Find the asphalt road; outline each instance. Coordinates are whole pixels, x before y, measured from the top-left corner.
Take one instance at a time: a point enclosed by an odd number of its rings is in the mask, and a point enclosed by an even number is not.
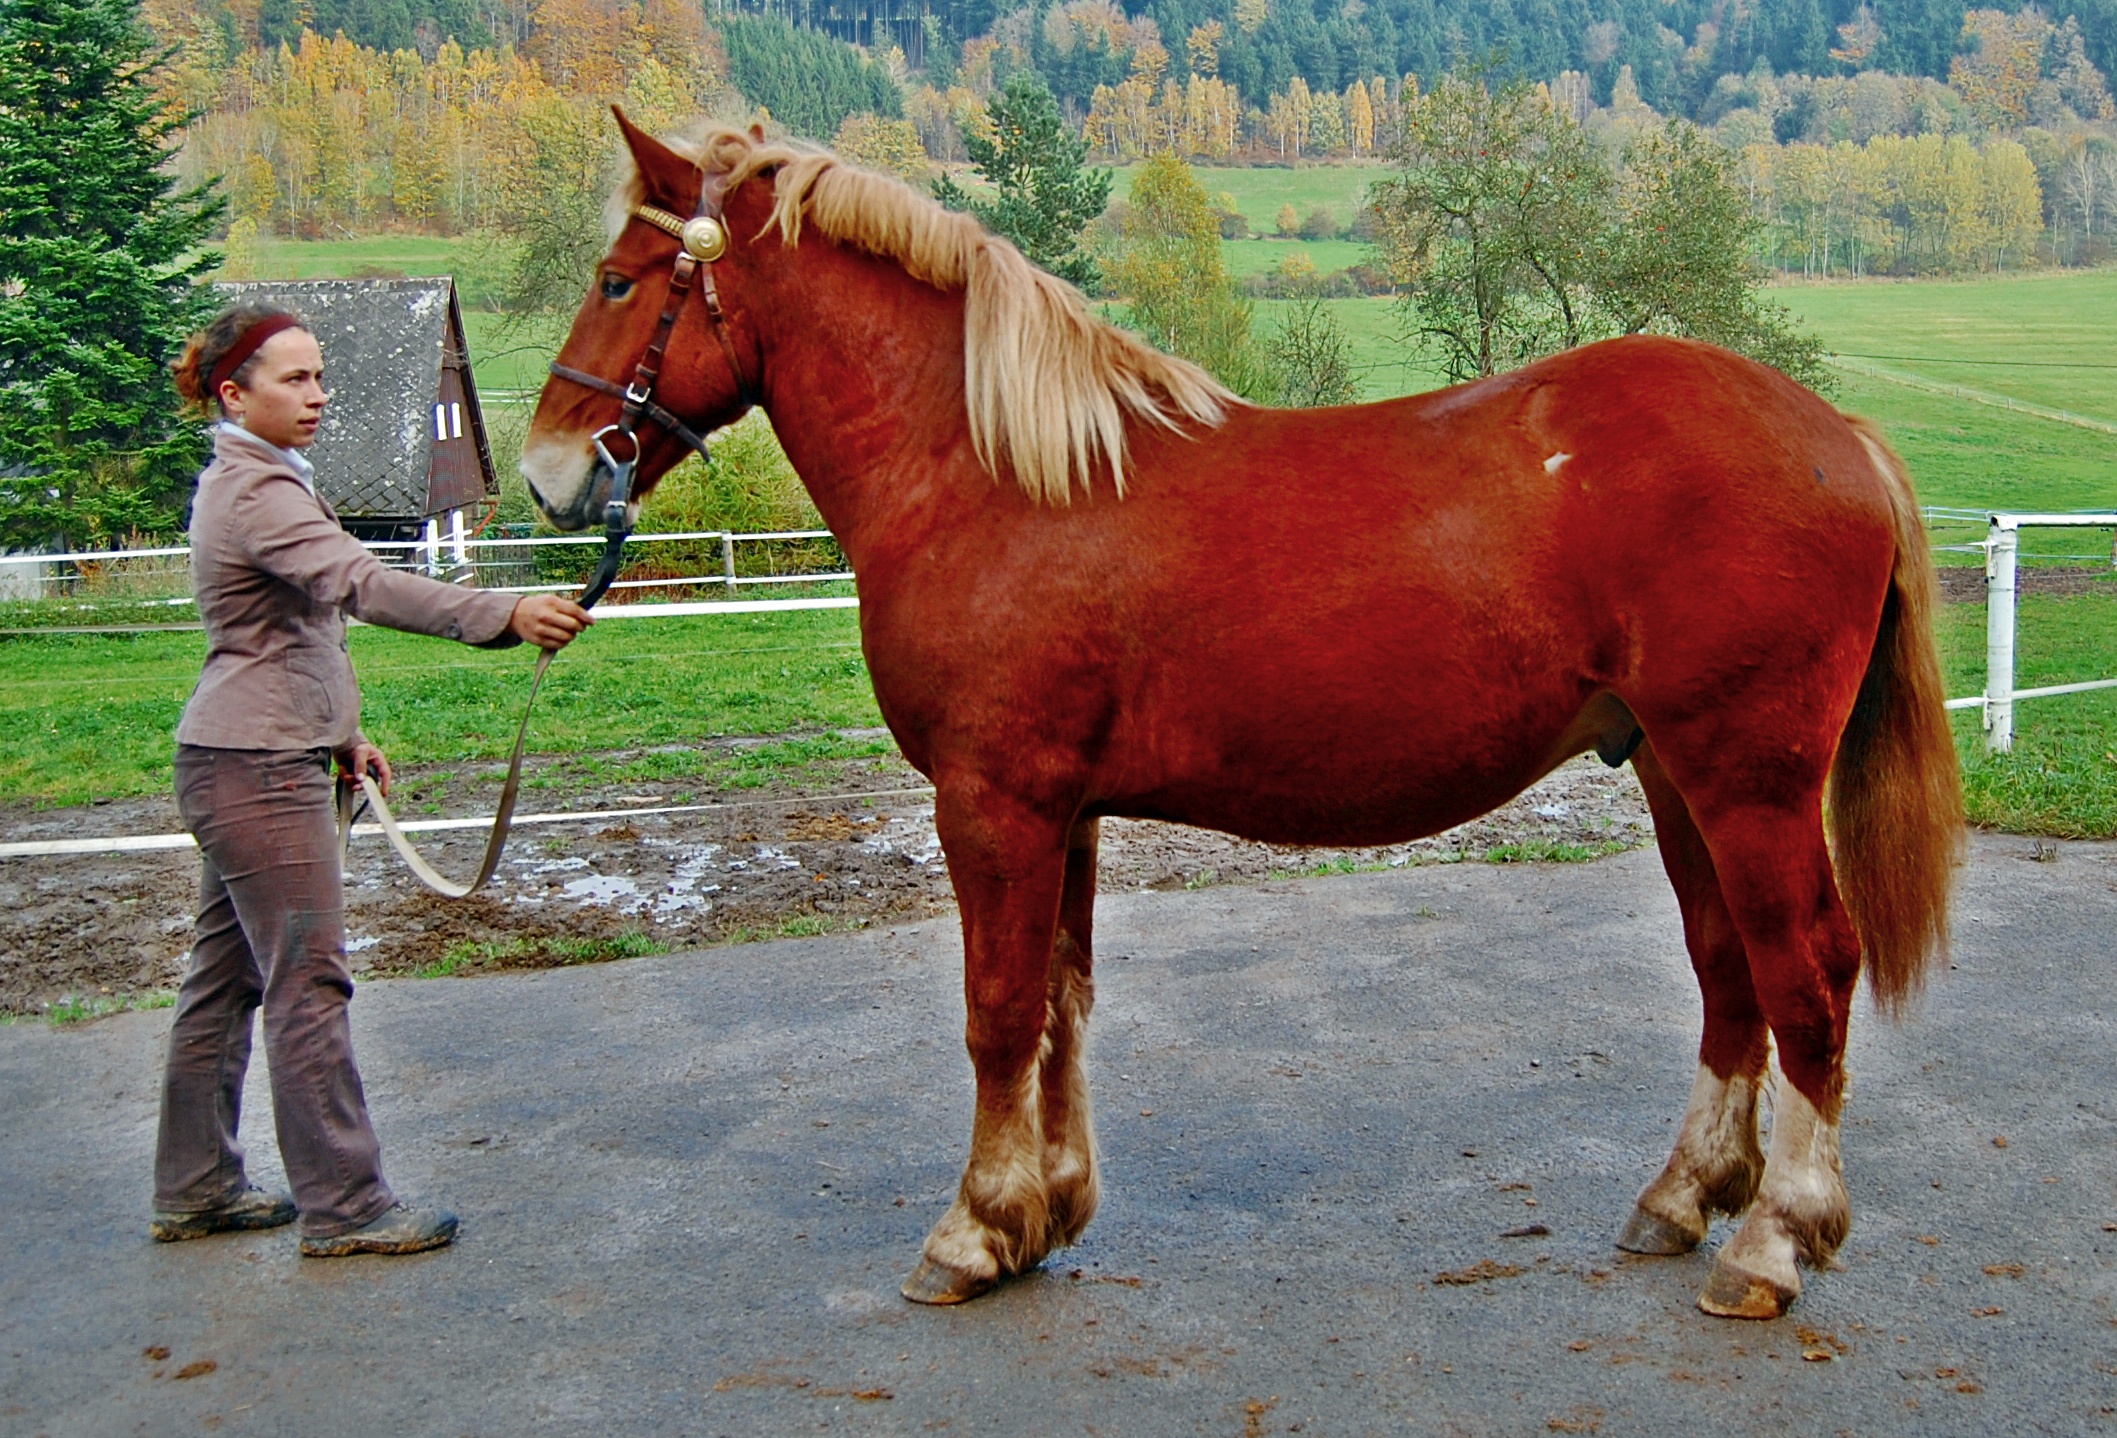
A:
[[[1710,1320],[1692,1307],[1711,1258],[1623,1259],[1610,1244],[1635,1192],[1664,1158],[1692,1071],[1697,1009],[1669,894],[1651,851],[1580,866],[1462,866],[1104,899],[1093,1063],[1105,1164],[1105,1205],[1083,1244],[984,1301],[952,1311],[911,1307],[895,1291],[955,1183],[970,1112],[954,923],[471,981],[366,983],[355,1005],[359,1051],[396,1186],[464,1215],[459,1245],[418,1259],[302,1261],[290,1230],[161,1247],[144,1237],[163,1011],[61,1032],[26,1024],[0,1029],[0,1434],[966,1433],[971,1434],[2085,1433],[2117,1430],[2117,848],[2077,844],[2038,864],[2026,839],[1980,838],[1966,881],[1955,966],[1901,1027],[1859,1013],[1844,1157],[1856,1218],[1840,1271],[1817,1275],[1788,1319],[1763,1326]],[[254,1175],[277,1177],[261,1071],[249,1097]]]

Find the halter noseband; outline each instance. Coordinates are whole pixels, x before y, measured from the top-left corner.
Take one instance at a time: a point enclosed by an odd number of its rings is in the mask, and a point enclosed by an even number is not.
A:
[[[706,440],[653,398],[665,351],[694,281],[698,281],[713,331],[729,362],[742,406],[751,407],[758,398],[738,361],[711,266],[727,252],[729,238],[717,188],[710,179],[703,183],[694,216],[687,220],[651,205],[634,206],[631,215],[679,239],[681,247],[673,265],[668,295],[649,344],[636,365],[631,382],[623,387],[608,379],[553,362],[549,368],[553,376],[624,401],[619,420],[590,437],[599,460],[612,473],[612,488],[604,513],[606,546],[601,564],[578,602],[589,608],[607,591],[618,571],[624,542],[630,533],[629,495],[641,452],[637,431],[642,419],[651,422],[704,457],[708,452]],[[627,443],[629,458],[621,462],[614,457],[606,439],[614,434]]]

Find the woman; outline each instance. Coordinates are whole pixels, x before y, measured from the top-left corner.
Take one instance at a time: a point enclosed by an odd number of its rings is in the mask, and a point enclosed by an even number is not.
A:
[[[390,785],[388,761],[358,730],[359,694],[346,649],[344,611],[376,624],[496,649],[521,642],[562,648],[592,620],[570,599],[487,593],[387,569],[340,528],[300,451],[313,443],[327,398],[319,342],[294,313],[254,304],[232,307],[188,343],[174,367],[179,390],[202,415],[218,411],[213,460],[201,475],[191,523],[192,578],[209,645],[203,674],[177,729],[176,785],[182,814],[204,857],[193,961],[181,985],[170,1042],[157,1155],[152,1237],[172,1241],[301,1221],[303,1255],[416,1252],[449,1244],[458,1226],[453,1214],[401,1205],[385,1182],[350,1043],[339,843],[333,808],[332,764]],[[254,1009],[261,1007],[279,1144],[293,1194],[268,1194],[247,1182],[237,1128]]]

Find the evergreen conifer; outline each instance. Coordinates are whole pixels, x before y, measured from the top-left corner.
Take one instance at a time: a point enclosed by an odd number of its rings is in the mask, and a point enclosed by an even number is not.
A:
[[[1096,266],[1081,247],[1082,232],[1107,204],[1112,177],[1108,170],[1082,169],[1088,145],[1063,123],[1053,96],[1035,72],[1016,71],[987,108],[995,136],[990,140],[967,130],[963,141],[978,174],[994,186],[998,197],[990,201],[976,199],[946,175],[933,185],[934,198],[951,209],[972,213],[991,230],[1011,240],[1035,265],[1090,291],[1100,283]]]
[[[196,427],[181,422],[167,360],[211,304],[210,292],[195,283],[219,261],[199,249],[223,208],[208,186],[180,190],[164,166],[167,141],[188,119],[156,96],[149,78],[158,60],[129,0],[0,0],[0,412],[0,544],[99,543],[137,531],[166,533],[180,528],[203,445]]]

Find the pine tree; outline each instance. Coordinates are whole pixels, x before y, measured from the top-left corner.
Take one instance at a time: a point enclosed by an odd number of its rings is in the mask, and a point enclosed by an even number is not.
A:
[[[149,75],[159,61],[128,0],[0,0],[0,412],[0,544],[97,543],[135,530],[166,533],[179,528],[203,447],[196,427],[182,423],[166,360],[212,301],[195,281],[219,262],[199,249],[223,207],[207,186],[181,191],[164,168],[167,141],[188,119],[155,97]]]
[[[990,229],[1012,241],[1034,264],[1089,291],[1100,284],[1096,266],[1080,246],[1082,231],[1106,206],[1113,176],[1106,170],[1082,169],[1088,146],[1062,122],[1053,95],[1033,72],[1017,71],[988,105],[994,139],[966,132],[963,140],[977,173],[999,192],[995,201],[977,200],[945,175],[933,185],[933,197],[951,209],[972,213]]]

